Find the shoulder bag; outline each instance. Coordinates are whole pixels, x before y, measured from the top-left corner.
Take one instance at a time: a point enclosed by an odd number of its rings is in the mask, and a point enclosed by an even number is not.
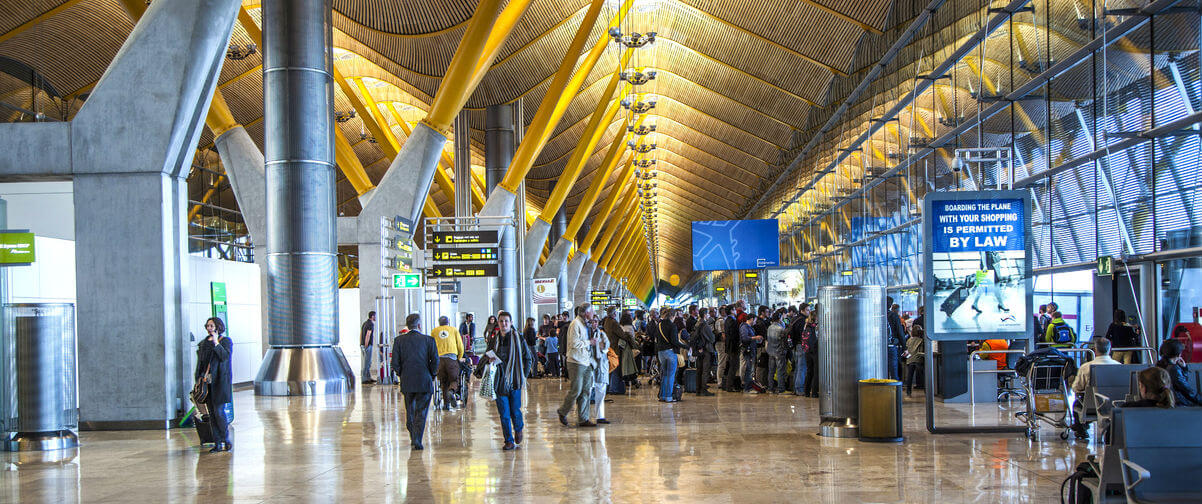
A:
[[[204,373],[196,383],[190,392],[189,396],[193,403],[197,405],[201,405],[206,403],[210,390],[212,379],[210,372],[211,364],[206,369]]]

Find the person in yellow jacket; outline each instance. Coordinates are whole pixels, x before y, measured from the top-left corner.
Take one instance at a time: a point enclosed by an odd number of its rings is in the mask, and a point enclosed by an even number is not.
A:
[[[440,385],[443,399],[443,409],[449,410],[454,404],[453,388],[457,387],[459,372],[459,360],[463,357],[464,351],[463,341],[458,330],[450,324],[448,317],[443,316],[439,318],[439,326],[434,328],[431,332],[431,336],[435,341],[439,357],[439,361],[436,375]]]

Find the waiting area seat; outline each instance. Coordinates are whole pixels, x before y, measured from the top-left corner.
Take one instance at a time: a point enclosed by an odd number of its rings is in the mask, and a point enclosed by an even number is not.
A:
[[[1202,503],[1202,435],[1202,408],[1126,408],[1118,407],[1113,410],[1114,428],[1120,430],[1115,437],[1122,445],[1116,446],[1122,465],[1123,485],[1127,503]]]
[[[1112,401],[1120,401],[1128,399],[1128,395],[1139,389],[1133,386],[1132,381],[1139,371],[1149,366],[1141,364],[1120,364],[1118,365],[1097,365],[1089,367],[1089,381],[1092,385],[1081,398],[1084,412],[1080,419],[1084,422],[1091,422],[1107,415]]]

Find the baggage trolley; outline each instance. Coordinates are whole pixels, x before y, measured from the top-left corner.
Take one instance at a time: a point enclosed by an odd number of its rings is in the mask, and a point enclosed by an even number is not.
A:
[[[1071,359],[1052,354],[1035,357],[1030,363],[1022,380],[1026,393],[1026,410],[1017,412],[1016,416],[1025,420],[1027,427],[1026,435],[1029,439],[1037,440],[1039,436],[1039,422],[1046,423],[1060,430],[1059,435],[1062,440],[1068,439],[1073,421],[1072,403],[1073,395],[1068,379],[1070,371],[1069,366],[1073,366]]]

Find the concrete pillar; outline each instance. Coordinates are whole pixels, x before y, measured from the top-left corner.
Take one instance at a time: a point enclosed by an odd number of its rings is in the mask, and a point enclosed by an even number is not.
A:
[[[557,287],[558,285],[559,311],[569,310],[573,306],[571,298],[571,291],[567,285],[566,276],[561,268],[559,271],[549,272],[558,278]],[[567,228],[566,210],[562,208],[556,213],[549,229],[552,242],[550,245],[553,250],[558,243]],[[539,253],[541,253],[542,244],[539,244]]]
[[[264,144],[267,236],[268,349],[255,381],[256,395],[307,395],[351,392],[355,378],[338,345],[336,219],[333,113],[332,14],[329,0],[302,2],[267,0],[262,4],[263,20]]]
[[[202,328],[184,327],[183,310],[187,277],[186,177],[217,80],[240,2],[236,0],[158,0],[149,6],[71,124],[56,137],[42,140],[62,144],[39,154],[65,165],[35,164],[49,171],[72,173],[74,180],[80,421],[83,428],[167,428],[186,406],[185,394],[190,387],[195,342],[189,340],[188,332],[203,332]],[[0,151],[8,150],[7,142],[21,138],[0,133]],[[10,170],[0,162],[0,174]]]
[[[577,304],[587,301],[589,293],[593,285],[594,272],[598,264],[586,256],[582,256],[582,265],[576,276],[577,278],[574,288],[574,299]],[[575,257],[572,262],[575,263]]]
[[[515,148],[514,135],[514,107],[508,104],[488,106],[485,111],[485,147],[486,193],[491,193],[503,178],[512,160]],[[520,317],[518,290],[519,286],[519,269],[516,245],[516,233],[508,230],[501,235],[499,262],[499,273],[493,304],[499,310],[507,311],[516,317]],[[520,321],[515,318],[514,323],[519,325]]]

